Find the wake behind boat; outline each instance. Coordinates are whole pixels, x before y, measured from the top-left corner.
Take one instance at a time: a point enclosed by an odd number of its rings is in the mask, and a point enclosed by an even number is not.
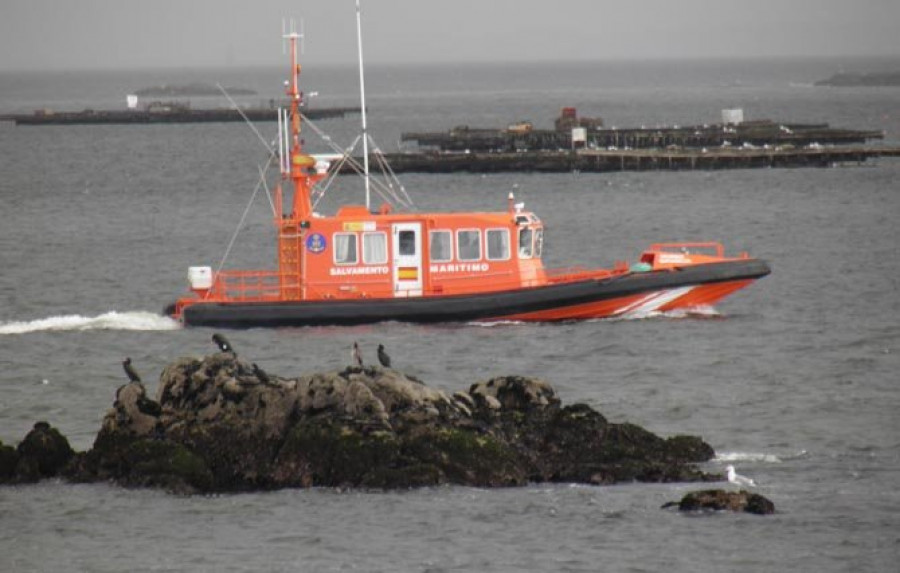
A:
[[[278,266],[276,270],[222,271],[203,266],[189,268],[190,295],[180,298],[167,310],[185,325],[241,328],[363,324],[383,321],[430,322],[467,321],[551,321],[619,317],[655,311],[689,310],[709,306],[771,272],[767,264],[746,254],[728,258],[719,243],[673,243],[652,245],[635,264],[617,263],[613,269],[545,269],[542,262],[544,227],[539,217],[509,195],[504,209],[493,213],[471,212],[431,213],[403,212],[386,203],[374,211],[369,204],[368,169],[366,165],[366,205],[344,205],[331,217],[314,212],[312,198],[329,174],[329,160],[306,154],[302,149],[299,76],[296,52],[297,33],[286,35],[291,44],[291,76],[287,91],[291,104],[280,122],[279,145],[282,181],[276,188],[274,202]],[[282,185],[293,191],[291,202],[286,201]],[[363,100],[363,132],[365,136],[365,105]],[[361,92],[365,94],[361,67]]]

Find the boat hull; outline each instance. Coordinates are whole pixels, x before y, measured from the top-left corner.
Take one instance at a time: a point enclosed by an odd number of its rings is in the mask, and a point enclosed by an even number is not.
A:
[[[558,283],[540,287],[467,295],[305,301],[249,302],[197,302],[183,308],[181,319],[185,325],[227,328],[279,327],[363,324],[390,321],[425,323],[516,320],[527,321],[550,321],[613,317],[710,305],[771,272],[766,262],[756,259],[740,259],[730,261],[689,266],[676,269],[624,274],[604,279],[592,279]]]

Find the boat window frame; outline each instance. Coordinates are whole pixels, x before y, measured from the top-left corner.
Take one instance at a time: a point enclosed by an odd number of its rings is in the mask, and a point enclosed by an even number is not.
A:
[[[453,231],[450,229],[437,229],[435,230],[429,230],[429,246],[428,253],[430,262],[440,263],[453,262],[455,252],[454,245],[454,240]],[[434,258],[432,249],[432,245],[434,245],[434,235],[439,233],[448,236],[449,254],[447,258]]]
[[[341,231],[332,233],[332,239],[333,261],[335,265],[348,266],[359,265],[360,256],[359,249],[359,240],[358,233]],[[345,236],[352,237],[354,246],[354,261],[339,261],[337,257],[338,253],[338,236]]]
[[[534,246],[533,251],[533,256],[538,259],[542,258],[543,245],[544,241],[544,230],[542,226],[535,228],[533,243]]]
[[[465,228],[456,230],[456,260],[460,262],[473,262],[480,261],[483,259],[482,236],[481,228]],[[478,239],[478,254],[477,258],[462,258],[460,249],[459,238],[461,233],[468,233],[473,231]]]
[[[500,227],[495,228],[489,228],[484,230],[485,238],[484,237],[485,249],[485,258],[489,261],[507,261],[511,259],[511,242],[509,230],[508,228]],[[501,257],[491,257],[491,243],[488,235],[493,232],[500,232],[506,237],[505,246],[505,256]]]
[[[389,258],[387,233],[383,231],[367,231],[362,233],[362,262],[366,265],[384,265],[388,263]],[[368,261],[366,255],[366,237],[380,236],[383,242],[383,260]]]
[[[417,237],[418,231],[411,229],[401,229],[396,233],[397,247],[397,252],[400,256],[413,257],[418,256],[418,244]],[[405,249],[410,246],[412,247],[411,253]],[[411,241],[404,238],[406,237],[411,237]]]
[[[517,253],[519,259],[530,259],[534,258],[534,245],[535,229],[527,226],[519,227],[519,231],[517,234]],[[527,251],[523,251],[522,234],[527,231],[530,235],[529,243],[527,246]]]

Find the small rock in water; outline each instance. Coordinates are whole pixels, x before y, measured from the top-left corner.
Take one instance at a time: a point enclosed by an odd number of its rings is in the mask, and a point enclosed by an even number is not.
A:
[[[67,439],[47,422],[39,421],[16,448],[4,445],[0,441],[0,483],[7,483],[11,484],[36,482],[42,479],[56,477],[75,454],[69,444]]]
[[[744,490],[737,492],[718,489],[719,490],[704,490],[687,493],[679,502],[668,502],[661,507],[666,508],[677,506],[680,511],[692,511],[711,510],[716,511],[725,510],[763,515],[775,513],[774,503],[760,494],[751,493]]]

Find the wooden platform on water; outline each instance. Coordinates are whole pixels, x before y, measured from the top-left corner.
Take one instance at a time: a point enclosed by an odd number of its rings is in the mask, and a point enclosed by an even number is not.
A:
[[[770,120],[747,121],[736,125],[724,124],[678,127],[603,128],[586,130],[584,147],[599,149],[705,148],[729,146],[736,147],[790,146],[799,147],[811,145],[848,145],[883,139],[884,133],[880,131],[834,128],[825,123],[815,124],[781,123]],[[534,150],[554,151],[572,149],[572,130],[524,130],[471,128],[462,126],[443,132],[418,132],[402,133],[401,141],[416,142],[419,148],[442,151],[499,152]]]
[[[32,114],[13,114],[0,116],[0,121],[11,121],[18,125],[30,126],[53,125],[129,124],[207,123],[244,121],[241,115],[236,109],[186,109],[178,107],[166,110],[94,110],[88,109],[77,112],[55,112],[39,111]],[[321,119],[343,117],[348,114],[360,113],[360,107],[325,107],[304,110],[304,115],[311,119]],[[252,121],[277,121],[277,108],[248,108],[240,110]]]
[[[385,158],[395,172],[442,173],[458,173],[541,172],[550,173],[581,172],[718,170],[725,169],[812,167],[830,167],[840,165],[860,165],[873,158],[900,157],[900,147],[841,146],[837,147],[822,146],[818,148],[770,149],[717,148],[708,150],[589,150],[567,151],[533,151],[506,153],[409,153],[385,154]],[[356,172],[350,166],[345,164],[340,173]]]

